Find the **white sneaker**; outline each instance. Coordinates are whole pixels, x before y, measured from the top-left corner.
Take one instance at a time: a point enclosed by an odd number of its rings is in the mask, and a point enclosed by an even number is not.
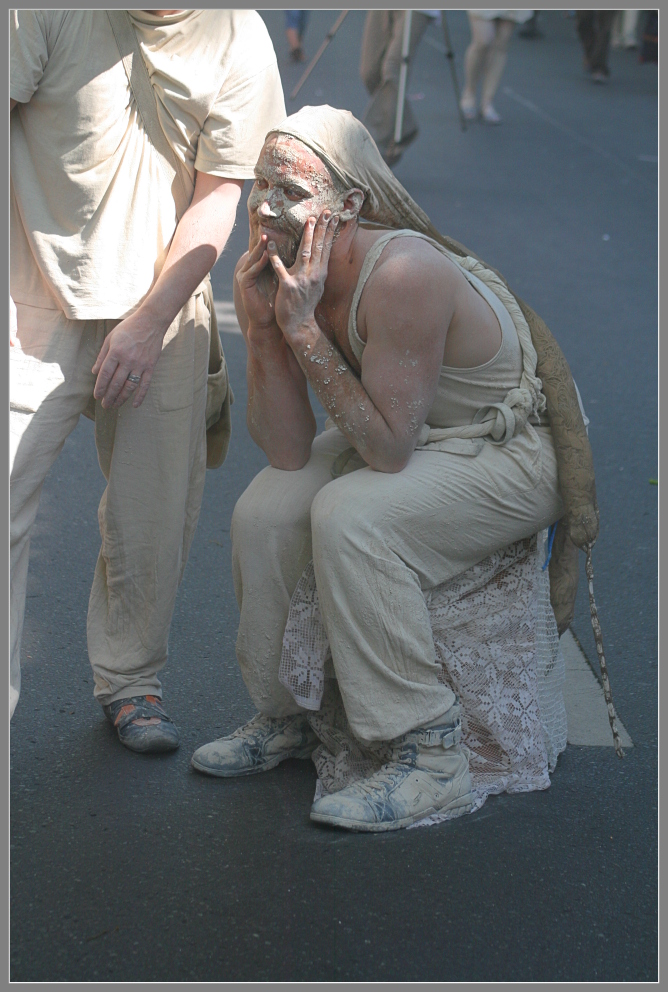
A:
[[[454,810],[464,813],[472,807],[472,790],[467,750],[459,745],[461,737],[461,721],[458,714],[448,725],[412,731],[397,740],[391,758],[378,772],[339,791],[323,796],[313,804],[310,816],[313,821],[356,831],[382,832],[405,827],[439,811]]]
[[[303,715],[299,714],[283,718],[270,718],[258,713],[247,723],[232,734],[200,747],[192,756],[191,763],[196,770],[213,776],[228,777],[247,775],[270,770],[287,758],[310,758],[319,741]]]

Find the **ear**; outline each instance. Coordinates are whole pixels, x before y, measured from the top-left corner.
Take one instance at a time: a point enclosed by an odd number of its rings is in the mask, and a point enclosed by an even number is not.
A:
[[[345,194],[343,200],[343,209],[338,212],[342,223],[358,217],[364,201],[364,193],[360,190],[356,188],[351,188]]]

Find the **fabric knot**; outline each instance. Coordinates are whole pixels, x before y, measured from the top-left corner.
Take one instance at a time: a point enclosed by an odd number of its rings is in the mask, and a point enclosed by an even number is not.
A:
[[[516,418],[512,408],[505,403],[495,403],[479,409],[474,418],[474,423],[484,423],[487,428],[487,440],[494,444],[503,445],[515,436]],[[496,416],[492,419],[490,415],[491,410],[496,410]]]

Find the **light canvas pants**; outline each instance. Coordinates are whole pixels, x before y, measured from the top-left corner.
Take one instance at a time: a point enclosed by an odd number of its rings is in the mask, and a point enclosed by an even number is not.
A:
[[[490,554],[551,524],[564,513],[557,486],[557,465],[549,427],[526,431],[501,448],[487,443],[476,458],[427,450],[414,452],[407,466],[397,474],[378,473],[367,467],[332,480],[332,461],[350,444],[338,430],[328,430],[315,439],[310,460],[302,470],[290,472],[267,467],[253,481],[237,502],[232,521],[233,580],[241,612],[236,655],[252,700],[262,713],[278,718],[301,710],[277,678],[291,595],[308,561],[313,558],[321,612],[331,650],[335,673],[352,730],[362,741],[388,740],[440,718],[455,701],[452,691],[438,681],[438,668],[424,593],[457,575]]]
[[[363,122],[378,145],[384,147],[393,137],[394,133],[400,72],[404,17],[405,12],[401,10],[374,10],[367,13],[363,36],[360,63],[360,74],[363,82],[372,99],[365,112]],[[418,11],[412,11],[409,45],[409,58],[411,62],[421,39],[430,21],[429,17]],[[405,101],[401,140],[405,139],[417,130],[417,125],[409,103]]]
[[[107,482],[98,513],[102,542],[90,596],[87,627],[89,655],[94,675],[94,695],[102,704],[137,695],[162,693],[157,673],[167,660],[167,642],[175,598],[197,522],[204,485],[206,452],[205,413],[209,345],[209,314],[201,294],[192,298],[170,327],[145,400],[137,410],[128,401],[118,410],[105,410],[96,402],[95,435],[100,466]],[[30,539],[45,478],[92,396],[95,380],[91,371],[105,336],[119,322],[114,320],[69,321],[61,312],[17,304],[18,344],[10,349],[11,712],[20,692],[20,649],[24,615]]]

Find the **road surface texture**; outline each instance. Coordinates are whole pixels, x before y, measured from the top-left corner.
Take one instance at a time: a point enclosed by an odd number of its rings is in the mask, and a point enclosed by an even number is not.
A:
[[[657,979],[656,485],[657,357],[656,255],[657,66],[639,65],[636,52],[611,52],[611,84],[597,87],[584,75],[574,22],[559,11],[541,14],[542,39],[514,39],[496,105],[505,122],[496,128],[474,123],[462,134],[439,28],[431,26],[418,51],[408,91],[422,132],[395,172],[440,229],[465,243],[498,268],[546,320],[568,357],[590,418],[602,529],[594,552],[595,584],[614,698],[634,745],[621,762],[610,747],[568,746],[546,792],[491,798],[479,813],[438,827],[365,836],[315,827],[308,819],[316,776],[311,762],[289,761],[270,773],[245,780],[211,780],[190,771],[192,749],[241,725],[254,711],[237,669],[234,648],[238,614],[231,582],[229,528],[234,502],[266,460],[245,431],[245,347],[239,334],[222,334],[236,398],[232,444],[224,468],[208,474],[201,519],[174,615],[170,656],[163,678],[165,701],[183,736],[180,750],[170,756],[140,757],[123,749],[93,698],[85,632],[87,600],[99,545],[96,510],[103,488],[90,423],[82,418],[46,483],[33,542],[23,653],[23,690],[11,729],[11,979],[21,981],[648,981]],[[325,102],[363,114],[367,98],[357,73],[364,12],[352,12],[291,108]],[[230,302],[232,268],[248,237],[244,206],[229,246],[213,274],[216,298]],[[263,13],[276,46],[287,96],[303,69],[288,62],[282,11]],[[596,659],[583,580],[573,630],[590,658]],[[448,14],[460,81],[469,28],[463,12]],[[313,12],[304,43],[310,58],[338,12]]]

